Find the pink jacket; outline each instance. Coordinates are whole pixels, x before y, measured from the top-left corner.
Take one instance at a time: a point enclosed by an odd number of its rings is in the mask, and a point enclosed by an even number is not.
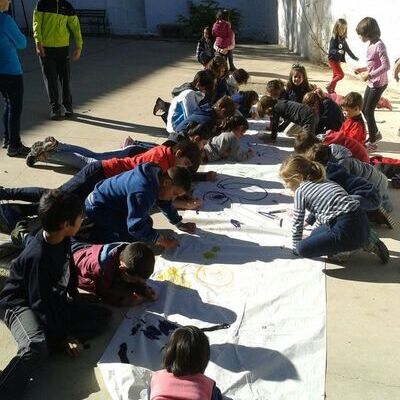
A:
[[[215,41],[214,45],[218,47],[223,49],[228,47],[231,46],[233,37],[233,32],[231,28],[231,24],[228,22],[223,20],[219,20],[214,23],[212,30],[212,34],[215,39]]]
[[[150,386],[150,400],[209,400],[211,397],[215,383],[213,380],[200,373],[193,375],[191,375],[176,377],[171,373],[164,369],[153,373]]]
[[[380,39],[376,43],[370,44],[367,50],[367,71],[370,77],[366,84],[370,87],[382,87],[388,83],[388,79],[387,72],[390,68],[390,64],[387,53],[386,48],[384,44]]]

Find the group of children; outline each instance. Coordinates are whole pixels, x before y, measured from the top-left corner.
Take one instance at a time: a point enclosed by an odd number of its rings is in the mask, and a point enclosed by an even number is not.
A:
[[[294,137],[294,155],[283,162],[279,172],[284,186],[294,192],[292,249],[300,257],[343,257],[353,250],[364,249],[377,255],[385,264],[389,259],[389,251],[370,226],[373,221],[394,227],[389,214],[392,208],[388,193],[388,180],[369,159],[366,146],[366,131],[361,111],[366,109],[361,95],[354,92],[347,94],[340,105],[309,82],[304,65],[292,65],[287,85],[279,80],[269,81],[261,99],[255,91],[240,89],[248,82],[249,74],[241,68],[230,72],[225,57],[208,48],[198,55],[204,67],[191,82],[182,84],[173,90],[171,103],[157,99],[152,114],[161,116],[166,125],[167,139],[162,145],[126,139],[121,149],[99,154],[78,146],[59,143],[53,136],[34,144],[26,160],[29,166],[45,161],[58,163],[76,168],[78,172],[58,189],[36,187],[20,188],[0,188],[0,200],[9,201],[0,205],[0,229],[25,248],[11,264],[10,274],[0,295],[1,317],[17,341],[19,351],[0,376],[0,392],[3,399],[18,399],[48,353],[64,348],[71,356],[80,353],[87,341],[105,328],[111,314],[105,307],[79,299],[78,288],[94,293],[101,300],[111,305],[132,306],[157,297],[146,281],[154,270],[153,245],[174,249],[179,244],[176,238],[159,233],[154,226],[150,215],[154,207],[158,207],[173,225],[182,231],[194,233],[196,224],[183,221],[176,209],[199,209],[202,203],[191,195],[192,181],[216,179],[216,172],[200,173],[198,169],[201,163],[227,159],[239,162],[253,158],[252,150],[240,146],[240,139],[248,128],[247,118],[269,117],[271,134],[266,139],[275,142],[282,131]],[[211,354],[208,339],[202,331],[194,327],[181,327],[172,334],[164,352],[163,370],[154,374],[149,387],[149,399],[176,398],[177,386],[184,399],[222,399],[221,394],[213,381],[203,375]],[[381,54],[382,48],[375,19],[365,18],[356,29]],[[349,52],[343,27],[335,27],[337,38],[331,42],[331,47],[337,46],[340,62],[345,51]],[[212,31],[220,34],[225,29],[229,34],[230,25],[222,14]],[[216,43],[218,53],[229,54],[231,42],[221,40]],[[375,144],[377,137],[372,122],[367,124],[370,142]],[[374,84],[378,78],[371,60],[367,78]],[[302,237],[305,224],[315,225],[309,237]],[[366,95],[371,108],[370,91],[374,97],[379,91],[373,85]],[[205,28],[204,43],[210,38],[210,29]],[[367,122],[371,113],[364,111]],[[330,92],[336,87],[331,83]]]

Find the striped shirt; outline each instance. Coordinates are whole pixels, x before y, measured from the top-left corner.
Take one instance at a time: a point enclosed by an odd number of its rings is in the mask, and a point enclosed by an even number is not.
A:
[[[357,210],[360,204],[358,200],[353,199],[341,186],[334,182],[327,180],[320,183],[316,183],[309,181],[302,182],[295,192],[294,199],[294,206],[293,219],[292,234],[293,250],[298,242],[302,240],[303,229],[304,225],[305,211],[307,210],[313,213],[316,218],[317,224],[327,224],[335,218],[341,215]]]

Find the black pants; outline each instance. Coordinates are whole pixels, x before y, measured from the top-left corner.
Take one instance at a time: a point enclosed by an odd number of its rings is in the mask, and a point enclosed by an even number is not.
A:
[[[69,47],[62,47],[58,48],[52,47],[45,47],[45,57],[40,57],[43,77],[49,99],[49,101],[52,111],[56,112],[60,111],[61,108],[59,100],[59,89],[58,85],[60,81],[62,92],[62,103],[67,110],[72,110],[72,97],[70,89],[70,70]]]
[[[235,69],[235,68],[233,60],[233,52],[231,49],[225,56],[228,62],[230,71],[236,70]]]
[[[378,129],[376,123],[374,114],[376,106],[380,98],[388,85],[385,85],[381,87],[371,87],[367,86],[364,95],[363,109],[362,111],[367,123],[369,135],[369,140],[371,143],[375,142]]]
[[[46,358],[50,349],[56,349],[63,338],[58,338],[58,340],[51,340],[46,333],[45,328],[30,308],[26,306],[18,306],[11,309],[0,311],[0,317],[4,322],[12,334],[17,343],[18,349],[17,354],[8,364],[0,376],[0,398],[3,400],[16,400],[22,397],[30,378],[34,377],[40,370],[40,365]],[[108,309],[95,304],[79,300],[71,303],[69,313],[71,322],[70,325],[70,335],[78,339],[83,343],[101,334],[107,326],[111,318],[111,313]]]
[[[4,138],[10,147],[15,148],[19,147],[21,143],[20,134],[20,121],[22,112],[24,88],[23,85],[23,79],[22,75],[10,75],[0,74],[0,91],[5,101],[5,105],[3,117],[4,127]]]

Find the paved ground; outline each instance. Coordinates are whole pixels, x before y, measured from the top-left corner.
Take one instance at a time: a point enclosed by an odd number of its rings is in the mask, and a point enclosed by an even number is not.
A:
[[[49,135],[66,142],[87,146],[100,151],[116,148],[127,135],[140,139],[160,141],[164,138],[161,119],[152,116],[151,110],[157,96],[168,99],[172,86],[190,80],[199,68],[193,57],[193,44],[156,41],[136,41],[124,38],[88,39],[82,59],[73,68],[73,87],[75,109],[79,116],[77,121],[52,122],[47,120],[47,105],[38,61],[34,55],[32,45],[23,55],[26,94],[22,128],[25,143],[30,144]],[[399,300],[400,264],[399,230],[391,231],[384,229],[378,231],[392,252],[391,263],[383,267],[370,255],[356,255],[345,268],[334,266],[327,266],[327,327],[328,343],[327,398],[335,400],[379,400],[400,398],[399,374],[400,344]],[[96,363],[125,310],[116,310],[112,328],[76,361],[61,356],[51,361],[43,370],[43,381],[34,383],[26,398],[30,400],[49,399],[77,400],[86,399],[97,400],[109,398],[97,369]],[[274,78],[286,79],[290,66],[299,58],[278,47],[261,45],[242,45],[236,50],[236,64],[248,70],[252,76],[252,85],[261,93],[267,80]],[[0,152],[0,185],[38,185],[56,187],[70,177],[65,169],[43,164],[33,169],[26,167],[22,160],[9,158]],[[377,116],[384,139],[379,150],[400,158],[400,148],[397,130],[400,125],[399,114],[400,110],[399,89],[392,83],[387,95],[395,107],[393,112],[379,111]],[[13,339],[4,327],[0,324],[0,370],[16,351]],[[330,76],[329,69],[305,63],[312,82],[324,87]],[[338,85],[338,91],[343,94],[351,90],[364,91],[363,83],[350,76]],[[400,220],[399,192],[392,191],[395,208],[394,215]],[[156,223],[166,227],[162,219],[157,218]]]

